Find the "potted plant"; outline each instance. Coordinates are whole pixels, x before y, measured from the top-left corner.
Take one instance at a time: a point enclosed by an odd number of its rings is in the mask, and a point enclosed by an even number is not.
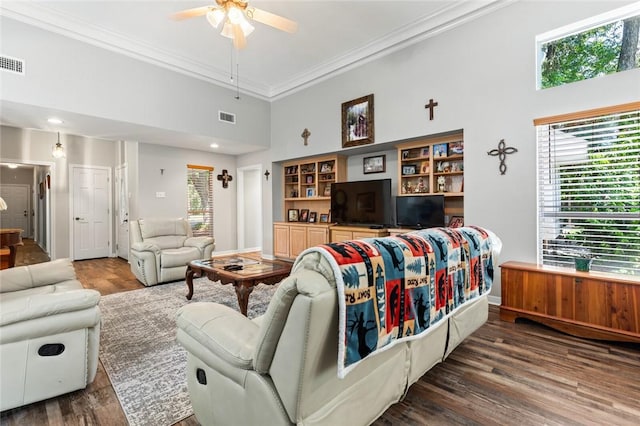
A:
[[[589,272],[592,262],[595,257],[590,250],[586,249],[580,249],[576,250],[571,254],[574,259],[576,271]]]

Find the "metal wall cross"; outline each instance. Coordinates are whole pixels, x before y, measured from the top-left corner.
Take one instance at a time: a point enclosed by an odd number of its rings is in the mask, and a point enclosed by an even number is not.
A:
[[[232,180],[232,176],[227,173],[229,172],[225,169],[223,169],[222,174],[217,175],[217,179],[218,181],[222,181],[222,185],[223,189],[228,187],[228,182]]]
[[[487,154],[491,156],[498,156],[500,162],[499,169],[502,176],[506,173],[507,167],[505,163],[506,155],[514,153],[518,151],[516,148],[511,147],[507,147],[503,138],[499,143],[497,149],[489,150]]]

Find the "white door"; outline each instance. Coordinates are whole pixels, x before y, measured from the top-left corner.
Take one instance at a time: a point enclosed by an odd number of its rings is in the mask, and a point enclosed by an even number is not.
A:
[[[262,250],[262,190],[261,165],[242,167],[237,170],[238,181],[237,186],[237,204],[238,250],[243,251],[258,251]]]
[[[129,245],[128,202],[127,166],[125,165],[116,168],[116,179],[115,183],[116,187],[116,222],[117,224],[116,249],[117,256],[128,260]]]
[[[0,213],[0,227],[5,228],[23,229],[22,237],[31,237],[30,220],[30,189],[29,185],[0,185],[0,195],[5,201],[7,205],[7,210]]]
[[[78,166],[72,166],[73,172],[73,197],[72,201],[73,223],[73,259],[77,260],[95,258],[108,257],[110,248],[110,212],[109,203],[110,197],[109,174],[109,169]]]

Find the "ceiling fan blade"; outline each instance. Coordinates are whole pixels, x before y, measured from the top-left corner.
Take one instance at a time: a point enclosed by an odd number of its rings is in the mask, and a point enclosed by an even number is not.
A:
[[[298,27],[297,23],[293,21],[288,19],[263,10],[252,7],[248,7],[245,12],[247,17],[254,20],[273,27],[280,30],[287,32],[292,33],[296,32]]]
[[[184,10],[171,15],[171,18],[175,20],[181,20],[204,15],[212,8],[209,6],[204,6],[200,7]]]

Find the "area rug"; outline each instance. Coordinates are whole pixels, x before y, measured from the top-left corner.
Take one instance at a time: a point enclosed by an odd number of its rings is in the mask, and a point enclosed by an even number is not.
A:
[[[175,319],[177,309],[189,303],[204,301],[214,301],[239,310],[233,286],[212,282],[205,278],[194,280],[194,295],[190,302],[185,297],[187,290],[185,282],[170,283],[102,297],[99,305],[102,313],[102,325],[99,357],[114,388],[130,426],[166,426],[171,425],[193,414],[186,383],[186,351],[177,343]],[[254,289],[249,299],[248,317],[253,318],[264,313],[271,297],[277,287],[261,284]]]

